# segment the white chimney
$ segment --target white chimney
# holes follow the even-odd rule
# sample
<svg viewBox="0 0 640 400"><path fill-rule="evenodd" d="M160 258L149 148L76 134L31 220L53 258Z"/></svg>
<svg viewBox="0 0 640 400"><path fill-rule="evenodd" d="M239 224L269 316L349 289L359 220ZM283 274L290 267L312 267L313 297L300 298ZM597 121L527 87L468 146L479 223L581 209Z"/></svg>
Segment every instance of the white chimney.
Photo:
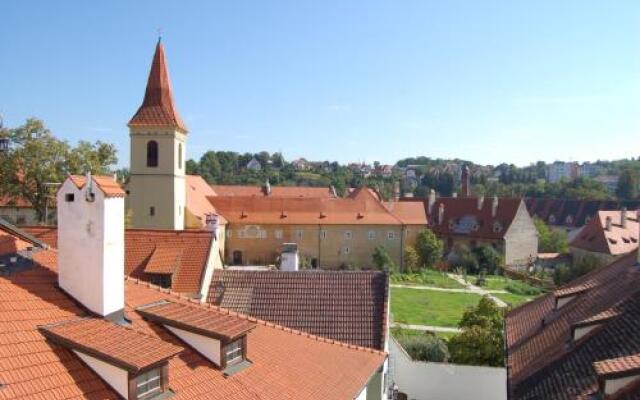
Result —
<svg viewBox="0 0 640 400"><path fill-rule="evenodd" d="M264 193L267 197L268 196L271 194L271 188L269 180L267 179L263 188Z"/></svg>
<svg viewBox="0 0 640 400"><path fill-rule="evenodd" d="M280 269L283 271L298 271L299 267L298 245L295 243L283 243L283 250L281 256L281 260Z"/></svg>
<svg viewBox="0 0 640 400"><path fill-rule="evenodd" d="M457 192L453 192L452 195L453 198L457 198L458 196Z"/></svg>
<svg viewBox="0 0 640 400"><path fill-rule="evenodd" d="M217 240L219 228L219 218L218 214L212 213L209 213L205 214L205 230L212 232L215 239L216 237Z"/></svg>
<svg viewBox="0 0 640 400"><path fill-rule="evenodd" d="M432 189L429 191L428 198L428 212L430 216L432 213L433 207L435 203L436 199L436 194L434 189Z"/></svg>
<svg viewBox="0 0 640 400"><path fill-rule="evenodd" d="M624 229L628 228L627 227L627 209L626 207L622 207L621 212L621 227Z"/></svg>
<svg viewBox="0 0 640 400"><path fill-rule="evenodd" d="M443 223L444 217L444 204L442 203L440 203L438 211L438 225L440 225Z"/></svg>
<svg viewBox="0 0 640 400"><path fill-rule="evenodd" d="M605 223L605 230L607 231L611 231L612 225L612 220L611 216L606 216Z"/></svg>
<svg viewBox="0 0 640 400"><path fill-rule="evenodd" d="M394 184L394 201L399 201L401 196L400 183L401 182L397 181Z"/></svg>
<svg viewBox="0 0 640 400"><path fill-rule="evenodd" d="M497 196L495 196L493 197L492 206L492 218L495 218L497 215L497 211L499 203L499 200Z"/></svg>
<svg viewBox="0 0 640 400"><path fill-rule="evenodd" d="M480 195L482 196L478 196L477 201L477 207L478 211L482 210L483 205L484 201L484 196Z"/></svg>
<svg viewBox="0 0 640 400"><path fill-rule="evenodd" d="M92 176L88 173L86 177L68 177L61 186L57 194L58 246L58 283L63 290L91 311L109 319L118 320L123 318L124 302L124 192L111 186L108 193L102 191ZM100 177L110 181L112 177Z"/></svg>

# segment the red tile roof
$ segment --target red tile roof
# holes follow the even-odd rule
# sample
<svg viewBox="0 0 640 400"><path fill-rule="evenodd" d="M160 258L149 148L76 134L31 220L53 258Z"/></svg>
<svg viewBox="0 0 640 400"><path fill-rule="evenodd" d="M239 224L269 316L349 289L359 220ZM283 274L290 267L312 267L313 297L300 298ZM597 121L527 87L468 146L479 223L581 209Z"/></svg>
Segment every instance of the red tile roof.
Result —
<svg viewBox="0 0 640 400"><path fill-rule="evenodd" d="M39 329L49 340L66 348L76 350L121 367L135 374L143 369L157 365L182 352L183 348L154 337L100 318L86 317L88 318L76 318L48 325L42 325Z"/></svg>
<svg viewBox="0 0 640 400"><path fill-rule="evenodd" d="M133 127L173 127L185 133L188 131L180 116L174 103L168 69L167 63L162 42L158 41L153 59L143 102L138 110L129 122L128 126Z"/></svg>
<svg viewBox="0 0 640 400"><path fill-rule="evenodd" d="M125 230L125 273L130 276L144 280L152 279L145 268L150 264L149 268L165 272L173 269L172 284L172 290L183 293L197 293L200 289L201 279L205 269L211 246L212 235L209 231L195 230L180 231L166 230L129 229ZM21 229L53 247L57 247L57 227L26 227ZM171 252L181 252L178 264L174 267ZM153 257L156 251L159 252Z"/></svg>
<svg viewBox="0 0 640 400"><path fill-rule="evenodd" d="M227 377L207 360L170 333L151 321L146 321L134 310L142 305L161 300L190 304L241 318L247 318L218 308L199 305L175 294L129 278L125 286L125 311L134 331L185 349L180 355L169 360L169 385L176 399L252 400L287 399L306 400L319 399L338 400L354 398L385 359L384 353L331 341L262 321L256 321L257 327L248 336L248 358L253 363L247 369ZM57 287L56 251L44 250L33 255L40 266L9 276L0 276L0 399L44 399L70 398L115 399L120 398L114 391L66 347L51 342L38 330L38 326L52 324L87 316L87 312Z"/></svg>
<svg viewBox="0 0 640 400"><path fill-rule="evenodd" d="M599 211L593 219L583 227L583 228L570 244L573 247L592 252L603 253L616 256L630 252L638 249L638 243L640 226L636 212L628 211L626 219L627 220L626 227L623 227L621 221L622 211ZM610 231L606 229L606 220L608 216L612 222Z"/></svg>
<svg viewBox="0 0 640 400"><path fill-rule="evenodd" d="M185 175L186 191L186 210L201 222L201 227L204 227L206 220L206 214L212 213L219 214L208 199L208 197L217 195L209 184L199 175ZM222 225L226 224L226 220L221 216L219 216L219 224Z"/></svg>
<svg viewBox="0 0 640 400"><path fill-rule="evenodd" d="M632 355L599 361L593 363L594 369L598 375L606 376L617 375L623 373L636 372L640 372L640 353Z"/></svg>
<svg viewBox="0 0 640 400"><path fill-rule="evenodd" d="M387 294L388 280L385 273L370 271L300 271L296 272L276 271L250 271L216 270L211 285L208 301L229 309L292 328L351 344L378 349L384 349L387 315Z"/></svg>
<svg viewBox="0 0 640 400"><path fill-rule="evenodd" d="M231 223L246 224L292 224L299 225L312 224L316 225L343 224L374 225L399 225L400 221L389 212L372 194L365 190L360 192L358 196L344 199L322 198L286 198L264 197L210 197L209 199L218 211Z"/></svg>
<svg viewBox="0 0 640 400"><path fill-rule="evenodd" d="M555 295L551 293L517 308L508 313L505 319L508 376L512 399L582 399L598 391L598 378L593 368L593 363L620 357L627 357L640 352L640 338L636 333L640 328L640 271L636 264L636 254L630 254L606 266L593 271L560 289L561 293L573 293L576 297L559 309L555 309ZM576 342L572 336L574 327L595 324L596 328ZM640 396L640 389L631 390L635 396Z"/></svg>
<svg viewBox="0 0 640 400"><path fill-rule="evenodd" d="M228 315L213 309L207 309L189 304L183 304L170 301L162 301L142 306L137 308L137 312L147 319L159 323L211 337L225 341L233 340L245 334L256 327L256 324L246 319Z"/></svg>
<svg viewBox="0 0 640 400"><path fill-rule="evenodd" d="M430 229L439 235L458 235L492 239L500 239L504 237L521 207L526 211L524 203L520 198L499 198L495 216L492 215L494 198L484 198L480 208L478 208L478 198L445 198L441 197L437 198L429 216ZM408 198L401 201L411 202L416 201L422 203L428 211L428 199L414 199ZM439 221L439 209L443 206L443 221Z"/></svg>
<svg viewBox="0 0 640 400"><path fill-rule="evenodd" d="M113 176L92 176L92 179L98 188L104 193L105 197L125 197L125 192ZM70 175L69 178L78 188L83 188L86 182L86 177L81 175Z"/></svg>
<svg viewBox="0 0 640 400"><path fill-rule="evenodd" d="M424 205L420 202L411 202L407 201L405 202L383 202L384 205L389 211L393 215L405 225L428 225L428 219Z"/></svg>
<svg viewBox="0 0 640 400"><path fill-rule="evenodd" d="M181 263L183 253L183 249L168 247L156 247L144 268L144 273L157 274L173 274Z"/></svg>
<svg viewBox="0 0 640 400"><path fill-rule="evenodd" d="M316 198L335 198L333 191L330 187L313 187L291 186L274 186L270 186L271 192L268 196L275 197L293 197ZM215 195L226 197L232 196L237 197L262 197L267 196L263 186L228 185L211 185Z"/></svg>
<svg viewBox="0 0 640 400"><path fill-rule="evenodd" d="M24 208L31 208L32 204L26 199L22 197L14 197L6 195L2 195L4 196L0 196L0 207Z"/></svg>

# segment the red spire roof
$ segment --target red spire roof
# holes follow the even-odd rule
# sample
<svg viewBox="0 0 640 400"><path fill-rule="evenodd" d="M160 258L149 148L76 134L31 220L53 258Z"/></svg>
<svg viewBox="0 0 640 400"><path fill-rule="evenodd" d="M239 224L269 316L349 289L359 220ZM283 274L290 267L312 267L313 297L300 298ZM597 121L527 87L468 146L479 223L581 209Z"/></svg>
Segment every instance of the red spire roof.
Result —
<svg viewBox="0 0 640 400"><path fill-rule="evenodd" d="M164 48L160 40L157 44L150 72L143 102L139 109L129 122L128 126L133 127L158 127L171 126L186 133L187 129L176 108L173 99L166 58L165 57Z"/></svg>

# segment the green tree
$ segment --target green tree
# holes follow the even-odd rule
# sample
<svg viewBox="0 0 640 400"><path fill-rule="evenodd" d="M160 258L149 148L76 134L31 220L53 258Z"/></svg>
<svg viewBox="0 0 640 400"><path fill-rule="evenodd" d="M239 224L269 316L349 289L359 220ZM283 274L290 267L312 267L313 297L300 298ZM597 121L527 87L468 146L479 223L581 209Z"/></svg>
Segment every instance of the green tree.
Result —
<svg viewBox="0 0 640 400"><path fill-rule="evenodd" d="M406 246L404 250L404 272L414 272L418 270L420 266L420 258L415 248L411 246Z"/></svg>
<svg viewBox="0 0 640 400"><path fill-rule="evenodd" d="M534 218L534 223L538 233L538 251L542 253L568 253L569 251L568 237L565 231L550 228L544 221L538 218Z"/></svg>
<svg viewBox="0 0 640 400"><path fill-rule="evenodd" d="M217 156L216 152L212 151L208 151L203 154L201 158L197 169L202 177L209 183L219 183L222 173L222 169Z"/></svg>
<svg viewBox="0 0 640 400"><path fill-rule="evenodd" d="M504 359L503 349L504 345L502 332L504 315L502 311L489 297L485 296L480 301L477 306L469 309L465 312L459 326L462 332L452 337L449 341L448 346L452 362L461 364L503 367Z"/></svg>
<svg viewBox="0 0 640 400"><path fill-rule="evenodd" d="M448 263L453 267L459 267L463 269L466 273L474 274L478 273L480 268L477 257L471 249L466 245L462 243L456 243L447 258Z"/></svg>
<svg viewBox="0 0 640 400"><path fill-rule="evenodd" d="M375 264L378 269L383 270L387 269L392 271L396 269L395 264L388 253L387 249L384 246L380 245L375 247L372 256L373 263Z"/></svg>
<svg viewBox="0 0 640 400"><path fill-rule="evenodd" d="M474 249L473 251L476 257L478 263L478 267L480 270L484 270L489 274L494 274L501 271L502 267L504 267L504 257L495 249L491 246L487 245L483 245Z"/></svg>
<svg viewBox="0 0 640 400"><path fill-rule="evenodd" d="M617 197L621 200L632 200L638 198L638 190L639 182L638 173L633 169L627 166L620 174L619 179L617 184L616 193Z"/></svg>
<svg viewBox="0 0 640 400"><path fill-rule="evenodd" d="M83 174L89 171L95 174L105 174L110 173L110 169L117 161L115 146L98 141L94 145L87 142L80 142L75 148L70 146L67 142L57 139L45 126L41 120L31 118L26 121L24 125L11 129L1 129L0 135L9 139L10 148L0 159L0 193L17 198L24 198L33 206L40 221L43 221L48 199L53 196L55 188L50 184L60 183L66 178L67 174Z"/></svg>
<svg viewBox="0 0 640 400"><path fill-rule="evenodd" d="M602 264L598 258L592 255L586 255L580 258L576 258L571 266L562 265L555 267L553 277L555 285L563 285L601 266Z"/></svg>
<svg viewBox="0 0 640 400"><path fill-rule="evenodd" d="M444 249L444 243L429 229L425 229L417 235L415 247L419 257L421 266L429 267L435 265L442 257Z"/></svg>

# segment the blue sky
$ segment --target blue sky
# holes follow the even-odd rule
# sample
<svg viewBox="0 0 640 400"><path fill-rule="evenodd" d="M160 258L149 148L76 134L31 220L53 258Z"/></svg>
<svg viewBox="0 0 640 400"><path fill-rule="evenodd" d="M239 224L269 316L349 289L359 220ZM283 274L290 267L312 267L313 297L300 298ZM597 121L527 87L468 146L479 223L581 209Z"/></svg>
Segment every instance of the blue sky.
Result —
<svg viewBox="0 0 640 400"><path fill-rule="evenodd" d="M118 146L121 166L129 163L127 122L142 100L158 28L162 28L177 105L190 130L188 156L195 159L208 149L245 152L282 151L288 160L301 156L315 160L394 162L407 156L456 157L483 163L511 162L522 166L534 161L609 159L640 156L636 143L640 130L640 1L583 0L489 1L355 1L240 1L123 1L5 2L0 13L0 112L9 126L16 126L29 116L42 117L55 134L72 142L81 139L111 141Z"/></svg>

